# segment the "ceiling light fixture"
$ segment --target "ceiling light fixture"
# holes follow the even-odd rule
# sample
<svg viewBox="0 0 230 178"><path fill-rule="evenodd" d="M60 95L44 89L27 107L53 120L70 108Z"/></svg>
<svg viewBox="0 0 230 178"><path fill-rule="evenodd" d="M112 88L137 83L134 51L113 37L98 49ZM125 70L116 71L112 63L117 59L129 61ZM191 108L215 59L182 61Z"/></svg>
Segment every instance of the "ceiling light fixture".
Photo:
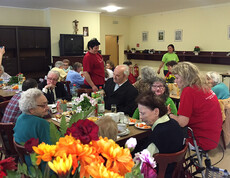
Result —
<svg viewBox="0 0 230 178"><path fill-rule="evenodd" d="M120 9L123 9L121 7L113 6L106 6L108 7L103 7L102 9L107 11L108 12L114 12Z"/></svg>

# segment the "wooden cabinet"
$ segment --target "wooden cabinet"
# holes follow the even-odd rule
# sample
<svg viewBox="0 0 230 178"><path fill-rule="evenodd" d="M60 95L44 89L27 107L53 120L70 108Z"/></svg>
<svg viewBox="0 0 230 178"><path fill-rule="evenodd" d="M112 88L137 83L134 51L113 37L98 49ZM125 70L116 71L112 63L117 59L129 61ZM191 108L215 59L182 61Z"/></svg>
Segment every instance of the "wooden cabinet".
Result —
<svg viewBox="0 0 230 178"><path fill-rule="evenodd" d="M46 75L49 69L48 67L51 63L51 56L50 33L50 27L37 27L15 26L0 26L0 46L5 46L6 52L3 58L3 64L5 71L11 75L15 75L21 72L28 78L29 77L37 79L42 78Z"/></svg>
<svg viewBox="0 0 230 178"><path fill-rule="evenodd" d="M194 63L216 64L229 65L230 65L230 56L227 56L228 52L210 52L206 51L204 52L200 52L199 55L195 55L192 51L177 51L176 54L177 54L180 61L180 62L185 61L191 62ZM142 53L138 51L139 52L134 53L126 52L125 50L125 53L127 57L127 59L147 60L157 61L161 61L163 56L166 52L167 51L160 52L156 51L154 54Z"/></svg>
<svg viewBox="0 0 230 178"><path fill-rule="evenodd" d="M83 55L81 56L53 56L53 64L55 64L55 62L60 61L64 60L62 59L66 59L70 60L71 65L72 65L76 62L78 62L82 63L84 57ZM102 55L102 56L104 60L105 61L109 60L110 55Z"/></svg>

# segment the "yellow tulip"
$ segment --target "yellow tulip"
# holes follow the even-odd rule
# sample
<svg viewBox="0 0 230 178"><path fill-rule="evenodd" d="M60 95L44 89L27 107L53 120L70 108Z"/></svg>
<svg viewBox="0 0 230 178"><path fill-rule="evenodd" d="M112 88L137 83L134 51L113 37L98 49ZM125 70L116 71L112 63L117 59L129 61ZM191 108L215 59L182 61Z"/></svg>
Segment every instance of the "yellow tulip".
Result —
<svg viewBox="0 0 230 178"><path fill-rule="evenodd" d="M48 162L49 167L60 176L64 176L68 174L72 166L72 155L70 155L67 157L65 153L63 156L63 158L59 157L60 156L56 157L56 159L52 162L54 163L50 162L52 161Z"/></svg>

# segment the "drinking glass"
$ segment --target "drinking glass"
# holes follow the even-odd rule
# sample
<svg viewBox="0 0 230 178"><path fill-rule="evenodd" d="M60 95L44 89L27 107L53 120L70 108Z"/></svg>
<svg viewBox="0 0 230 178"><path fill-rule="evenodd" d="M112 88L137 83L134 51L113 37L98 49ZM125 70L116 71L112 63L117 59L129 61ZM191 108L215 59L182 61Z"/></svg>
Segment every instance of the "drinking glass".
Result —
<svg viewBox="0 0 230 178"><path fill-rule="evenodd" d="M117 111L117 109L116 104L111 104L111 112L116 113Z"/></svg>

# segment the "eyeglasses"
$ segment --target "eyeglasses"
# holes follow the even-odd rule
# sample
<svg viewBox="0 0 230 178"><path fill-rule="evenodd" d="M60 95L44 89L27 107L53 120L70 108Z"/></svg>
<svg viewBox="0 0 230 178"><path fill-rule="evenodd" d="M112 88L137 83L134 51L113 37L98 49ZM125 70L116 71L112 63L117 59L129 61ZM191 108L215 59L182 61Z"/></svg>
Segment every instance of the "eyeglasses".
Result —
<svg viewBox="0 0 230 178"><path fill-rule="evenodd" d="M162 89L165 87L161 85L152 85L153 88L157 88Z"/></svg>
<svg viewBox="0 0 230 178"><path fill-rule="evenodd" d="M38 107L45 108L48 106L48 103L41 105L37 105Z"/></svg>
<svg viewBox="0 0 230 178"><path fill-rule="evenodd" d="M47 77L47 80L53 81L57 81L59 79L51 78Z"/></svg>

